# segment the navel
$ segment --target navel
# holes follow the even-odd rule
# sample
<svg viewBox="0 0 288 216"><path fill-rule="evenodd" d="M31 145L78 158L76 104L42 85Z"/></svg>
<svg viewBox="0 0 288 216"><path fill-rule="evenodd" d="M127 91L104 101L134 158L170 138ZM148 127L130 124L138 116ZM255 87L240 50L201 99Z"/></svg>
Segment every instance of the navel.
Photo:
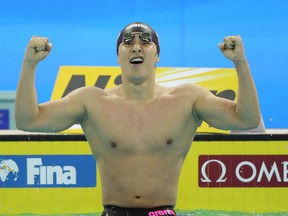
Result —
<svg viewBox="0 0 288 216"><path fill-rule="evenodd" d="M117 147L117 143L115 142L111 142L110 144L112 148L116 148Z"/></svg>
<svg viewBox="0 0 288 216"><path fill-rule="evenodd" d="M173 142L173 140L172 139L168 139L166 142L167 145L171 145Z"/></svg>
<svg viewBox="0 0 288 216"><path fill-rule="evenodd" d="M135 196L136 199L140 199L142 197L140 196Z"/></svg>

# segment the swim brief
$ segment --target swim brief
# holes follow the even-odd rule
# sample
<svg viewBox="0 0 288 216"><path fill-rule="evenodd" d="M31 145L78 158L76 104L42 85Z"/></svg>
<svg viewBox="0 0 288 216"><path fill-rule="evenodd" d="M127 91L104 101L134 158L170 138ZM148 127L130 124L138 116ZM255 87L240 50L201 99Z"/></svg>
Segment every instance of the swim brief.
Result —
<svg viewBox="0 0 288 216"><path fill-rule="evenodd" d="M116 206L110 205L106 205L105 207L104 205L104 210L101 215L102 216L176 216L176 212L174 211L172 206L164 206L152 208L124 208Z"/></svg>

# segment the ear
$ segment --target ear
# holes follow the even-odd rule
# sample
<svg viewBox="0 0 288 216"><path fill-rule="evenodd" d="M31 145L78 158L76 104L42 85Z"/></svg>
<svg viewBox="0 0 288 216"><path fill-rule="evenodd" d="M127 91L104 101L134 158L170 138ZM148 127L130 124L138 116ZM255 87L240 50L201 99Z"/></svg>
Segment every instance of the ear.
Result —
<svg viewBox="0 0 288 216"><path fill-rule="evenodd" d="M156 62L157 64L160 60L159 56L157 54L156 58Z"/></svg>
<svg viewBox="0 0 288 216"><path fill-rule="evenodd" d="M117 56L117 63L120 64L119 61L119 53Z"/></svg>

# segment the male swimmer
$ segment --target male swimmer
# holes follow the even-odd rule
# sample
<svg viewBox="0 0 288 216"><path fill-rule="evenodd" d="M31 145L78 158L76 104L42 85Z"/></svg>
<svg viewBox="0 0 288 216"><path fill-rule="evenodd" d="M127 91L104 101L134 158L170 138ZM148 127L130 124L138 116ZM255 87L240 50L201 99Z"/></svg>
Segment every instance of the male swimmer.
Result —
<svg viewBox="0 0 288 216"><path fill-rule="evenodd" d="M223 55L234 63L238 76L238 96L236 102L217 97L204 88L194 84L187 84L174 87L165 87L155 83L155 66L159 60L160 47L157 33L148 25L144 23L136 22L125 27L119 34L116 47L118 62L121 66L122 84L113 88L105 90L94 87L84 87L75 90L59 100L38 104L36 90L34 82L37 64L51 53L52 46L48 38L34 36L29 42L24 56L20 78L17 90L15 113L16 124L19 129L27 131L52 132L57 132L67 129L77 123L81 125L91 149L96 159L100 173L102 186L102 201L104 208L103 215L107 216L138 215L136 216L176 215L174 208L177 198L178 180L183 163L190 148L198 126L204 121L211 126L222 129L243 130L257 127L260 119L260 114L257 93L249 68L240 36L233 36L225 37L223 42L219 44L219 48Z"/></svg>

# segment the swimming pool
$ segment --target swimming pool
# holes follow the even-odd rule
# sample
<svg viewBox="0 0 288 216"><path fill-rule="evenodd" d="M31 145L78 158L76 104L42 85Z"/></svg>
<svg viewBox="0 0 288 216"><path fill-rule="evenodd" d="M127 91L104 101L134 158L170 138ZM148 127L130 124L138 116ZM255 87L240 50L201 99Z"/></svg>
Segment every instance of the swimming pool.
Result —
<svg viewBox="0 0 288 216"><path fill-rule="evenodd" d="M250 213L231 211L219 211L205 210L185 211L179 211L178 209L177 214L179 216L288 216L288 212L284 212L266 213ZM28 214L17 214L17 216L100 216L101 214L102 213L98 213L78 214L46 214L42 215L36 214L32 214L26 213ZM8 215L3 215L1 214L0 216L6 216Z"/></svg>

